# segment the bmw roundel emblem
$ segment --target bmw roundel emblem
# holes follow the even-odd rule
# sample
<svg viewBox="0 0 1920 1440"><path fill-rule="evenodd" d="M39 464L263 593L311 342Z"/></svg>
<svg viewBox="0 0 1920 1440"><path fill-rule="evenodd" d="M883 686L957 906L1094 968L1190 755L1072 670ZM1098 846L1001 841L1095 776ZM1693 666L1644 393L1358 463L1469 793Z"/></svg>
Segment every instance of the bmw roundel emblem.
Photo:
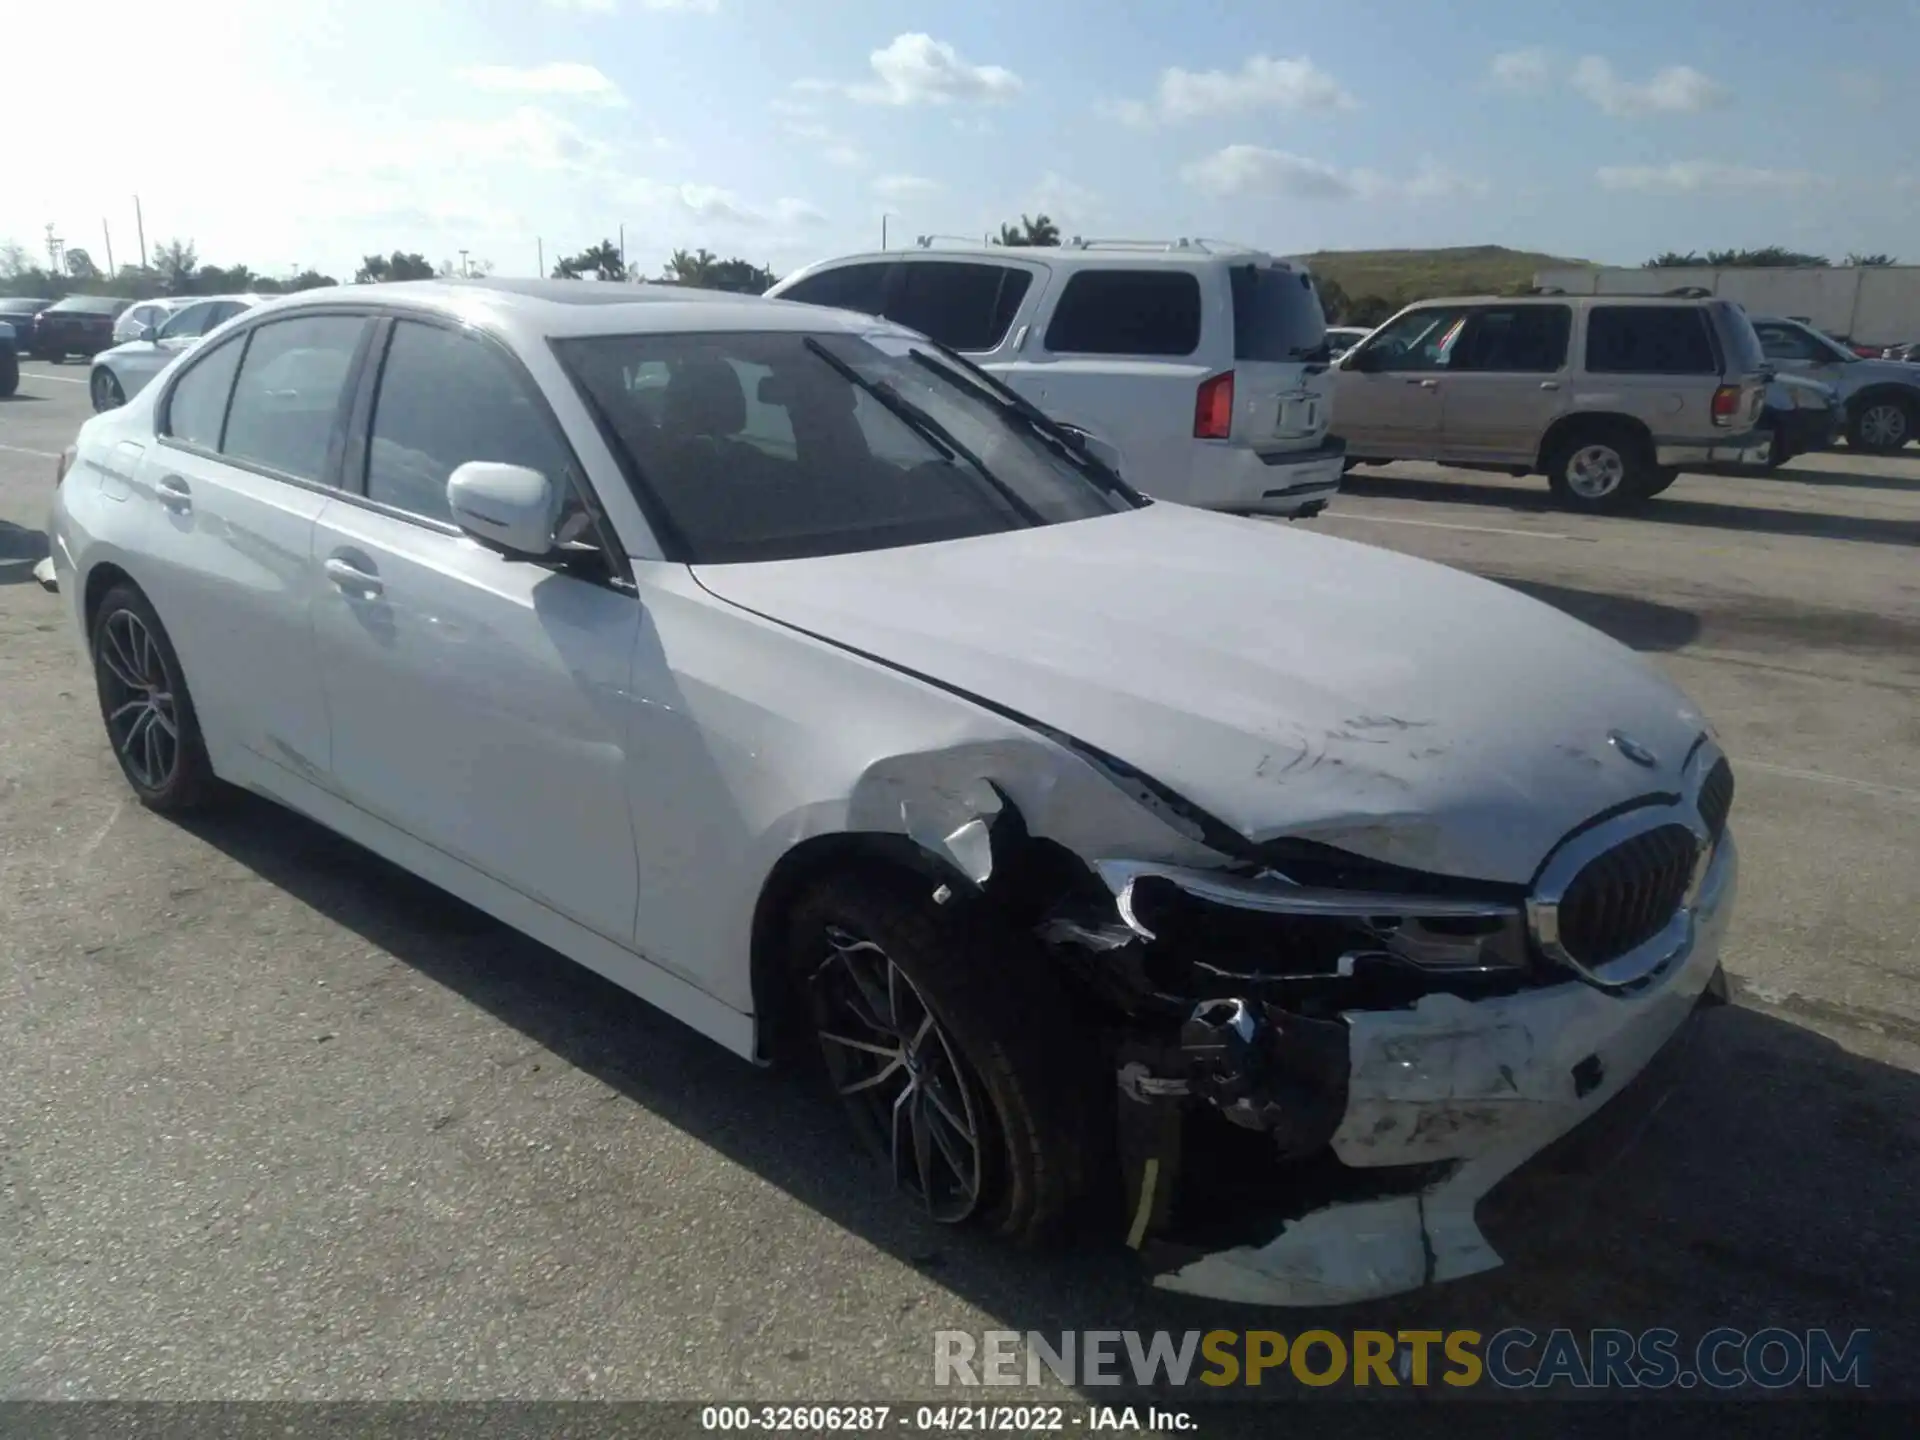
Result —
<svg viewBox="0 0 1920 1440"><path fill-rule="evenodd" d="M1618 730L1613 730L1608 733L1608 740L1621 754L1634 763L1644 768L1652 768L1658 764L1658 758L1656 754L1630 736Z"/></svg>

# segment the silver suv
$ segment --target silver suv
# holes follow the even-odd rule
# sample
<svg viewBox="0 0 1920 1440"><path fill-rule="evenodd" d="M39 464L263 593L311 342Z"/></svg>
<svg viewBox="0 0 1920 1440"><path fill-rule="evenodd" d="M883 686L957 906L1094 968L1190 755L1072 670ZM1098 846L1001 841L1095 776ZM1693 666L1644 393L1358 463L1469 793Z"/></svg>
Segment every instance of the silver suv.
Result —
<svg viewBox="0 0 1920 1440"><path fill-rule="evenodd" d="M1770 372L1753 326L1737 303L1715 299L1537 296L1432 300L1409 306L1341 358L1336 368L1335 426L1347 443L1350 464L1415 459L1521 474L1544 473L1557 499L1570 509L1604 513L1628 509L1667 489L1685 466L1710 463L1764 464L1770 450L1769 433L1759 425Z"/></svg>
<svg viewBox="0 0 1920 1440"><path fill-rule="evenodd" d="M1897 359L1865 359L1802 321L1775 317L1754 317L1752 321L1768 360L1779 369L1834 386L1845 405L1845 432L1850 447L1871 453L1895 454L1920 436L1920 367Z"/></svg>

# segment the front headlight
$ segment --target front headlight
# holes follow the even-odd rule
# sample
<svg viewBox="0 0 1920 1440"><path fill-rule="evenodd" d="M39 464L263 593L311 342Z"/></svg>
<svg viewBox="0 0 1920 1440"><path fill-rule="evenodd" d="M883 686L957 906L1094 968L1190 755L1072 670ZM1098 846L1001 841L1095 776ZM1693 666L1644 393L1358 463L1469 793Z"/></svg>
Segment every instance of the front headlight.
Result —
<svg viewBox="0 0 1920 1440"><path fill-rule="evenodd" d="M1120 919L1139 940L1185 953L1207 971L1265 980L1349 977L1362 967L1388 965L1460 973L1517 972L1529 966L1529 953L1523 905L1507 899L1351 891L1299 885L1274 872L1246 876L1129 861L1103 861L1093 868L1113 895Z"/></svg>

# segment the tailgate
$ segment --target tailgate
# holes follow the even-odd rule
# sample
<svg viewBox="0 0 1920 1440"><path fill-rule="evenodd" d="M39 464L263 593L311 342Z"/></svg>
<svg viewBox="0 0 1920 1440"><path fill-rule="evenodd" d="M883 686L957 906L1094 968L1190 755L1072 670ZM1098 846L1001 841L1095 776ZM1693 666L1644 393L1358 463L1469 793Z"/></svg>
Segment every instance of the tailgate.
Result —
<svg viewBox="0 0 1920 1440"><path fill-rule="evenodd" d="M1235 264L1229 268L1232 295L1235 364L1233 441L1264 452L1315 448L1325 439L1332 417L1332 378L1328 361L1325 316L1308 272L1281 262Z"/></svg>

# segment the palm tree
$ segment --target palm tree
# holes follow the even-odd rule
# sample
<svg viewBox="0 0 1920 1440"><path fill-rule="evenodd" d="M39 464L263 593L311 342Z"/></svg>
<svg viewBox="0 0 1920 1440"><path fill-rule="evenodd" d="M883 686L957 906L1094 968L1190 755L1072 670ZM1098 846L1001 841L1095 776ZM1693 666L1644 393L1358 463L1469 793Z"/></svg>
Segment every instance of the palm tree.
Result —
<svg viewBox="0 0 1920 1440"><path fill-rule="evenodd" d="M1030 218L1023 214L1018 227L1007 223L1002 224L996 243L1007 246L1057 246L1061 244L1060 232L1056 224L1045 214Z"/></svg>

